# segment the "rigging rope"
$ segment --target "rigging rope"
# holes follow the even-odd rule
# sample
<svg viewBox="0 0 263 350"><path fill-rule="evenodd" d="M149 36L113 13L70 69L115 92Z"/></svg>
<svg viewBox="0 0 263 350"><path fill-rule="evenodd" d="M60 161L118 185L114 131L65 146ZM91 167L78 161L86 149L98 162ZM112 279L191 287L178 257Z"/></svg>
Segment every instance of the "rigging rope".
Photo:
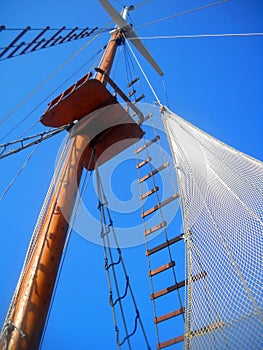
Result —
<svg viewBox="0 0 263 350"><path fill-rule="evenodd" d="M137 58L128 41L129 40L124 41L126 42L136 62L144 77L155 98L156 99L156 103L162 106L162 105L159 98L158 97L147 76L142 67Z"/></svg>
<svg viewBox="0 0 263 350"><path fill-rule="evenodd" d="M42 105L56 92L72 78L80 71L92 61L97 56L103 51L104 51L104 47L99 50L86 62L82 65L73 73L65 80L54 90L44 99L29 113L19 122L12 128L10 129L8 133L3 136L0 140L0 142L2 141L8 136L20 125L31 115ZM23 134L25 134L35 126L39 121L37 121L28 131ZM1 122L0 124L1 126Z"/></svg>
<svg viewBox="0 0 263 350"><path fill-rule="evenodd" d="M220 5L224 3L231 1L229 0L221 0L223 1L218 1L218 2L207 5L201 7L186 11L173 15L162 18L148 23L137 26L135 29L138 29L147 26L164 21L177 17L187 14L195 12L201 10L213 7L214 6Z"/></svg>
<svg viewBox="0 0 263 350"><path fill-rule="evenodd" d="M16 31L23 30L26 28L7 28L3 25L1 25L0 28L0 32L3 31ZM38 31L46 29L44 28L31 28L30 26L30 30L33 31ZM53 31L57 31L61 29L62 28L50 28L47 30ZM76 29L74 28L65 28L62 30L66 31L70 31ZM85 30L88 28L77 28L80 30ZM101 30L105 28L102 28L96 27L97 30ZM111 30L110 28L109 30Z"/></svg>
<svg viewBox="0 0 263 350"><path fill-rule="evenodd" d="M35 153L40 145L39 143L30 154L19 170L3 192L0 198L0 201L2 201L2 200L10 189L19 176L25 168L29 162L32 157Z"/></svg>
<svg viewBox="0 0 263 350"><path fill-rule="evenodd" d="M103 33L103 30L109 26L112 22L113 21L111 21L102 28L96 35L89 40L79 49L72 55L59 66L51 75L40 84L25 98L1 121L0 124L1 126L7 120L22 106L39 90L49 81L63 68L79 54L89 45L99 36Z"/></svg>
<svg viewBox="0 0 263 350"><path fill-rule="evenodd" d="M9 156L17 153L32 146L40 143L60 133L69 127L68 125L60 128L51 130L44 132L38 134L14 141L6 143L7 144L0 145L0 159L2 159ZM21 147L11 150L6 153L5 152L8 147L18 143L22 146ZM24 142L30 140L34 138L38 138L36 140L25 145ZM2 147L2 152L1 150Z"/></svg>
<svg viewBox="0 0 263 350"><path fill-rule="evenodd" d="M212 34L206 34L186 35L167 35L154 36L146 37L130 38L130 40L136 40L139 38L140 40L144 40L163 39L168 39L187 38L197 38L216 37L244 37L259 36L263 36L263 32L255 32L253 33L232 33Z"/></svg>
<svg viewBox="0 0 263 350"><path fill-rule="evenodd" d="M65 158L66 152L68 148L70 137L68 137L62 152L56 168L54 173L43 205L40 213L29 245L23 265L15 291L10 304L4 324L7 325L12 321L13 314L17 299L18 294L22 284L23 279L27 270L30 260L34 251L35 247L39 234L40 229L42 225L47 208L54 190L55 185L58 179L59 173L64 162ZM6 336L2 332L1 337L3 338ZM35 146L39 147L40 145Z"/></svg>
<svg viewBox="0 0 263 350"><path fill-rule="evenodd" d="M177 273L176 273L173 255L169 241L168 234L168 228L166 225L162 228L162 232L159 234L159 238L162 237L161 242L167 244L165 258L165 263L168 255L168 264L171 264L171 276L169 279L173 280L175 285L178 285ZM153 134L157 140L159 151L158 151L162 164L168 164L167 160L162 147L161 146L160 137L157 132L153 122L152 125ZM158 209L159 217L162 223L166 223L165 213L162 209L160 204L161 202L159 192L155 191L156 200L154 203ZM150 188L159 189L158 182L154 175L154 170L153 166L151 162L147 162L149 170L145 169L143 173L149 174L153 174L151 177L152 185ZM148 274L150 278L151 295L154 295L155 290L153 280L154 278L151 272L152 270L152 263L150 255L146 254L148 262ZM173 178L169 166L161 171L167 171L169 178L169 180L165 182L165 186L171 187L173 193L177 192ZM153 158L157 159L157 155L156 148L152 154L150 148L146 146L142 159L148 159L152 160ZM147 211L145 209L147 201L143 198L142 183L139 181L140 196L142 211L143 212ZM179 288L177 288L176 292L179 306L179 310L184 310L183 303ZM158 320L157 311L158 302L152 297L152 301L154 313L154 320ZM150 251L149 246L150 246L151 236L148 234L144 234L145 237L146 251ZM157 322L155 322L157 344L160 344L160 330ZM138 153L136 153L138 177L138 179L144 178L138 165L140 161L139 160ZM143 217L144 228L144 232L148 232L150 227L148 227L145 217ZM175 236L174 233L179 225L176 225L173 229L173 237ZM183 323L184 321L184 313L181 313ZM143 146L148 143L144 140ZM146 166L144 164L143 170Z"/></svg>
<svg viewBox="0 0 263 350"><path fill-rule="evenodd" d="M39 51L40 50L48 48L53 47L77 40L84 39L93 35L99 31L103 32L110 31L110 29L100 29L97 27L91 29L87 27L83 29L77 27L70 29L64 27L57 29L52 29L48 26L44 28L40 29L32 29L31 27L27 27L22 29L13 29L15 28L7 29L3 26L0 27L0 31L8 31L21 30L21 32L13 39L11 43L4 47L0 47L0 61L6 60L12 58ZM42 31L33 39L29 36L29 42L24 41L23 42L21 38L28 35L27 34L33 30L37 30ZM51 31L58 31L50 37L43 38L43 34L44 35Z"/></svg>

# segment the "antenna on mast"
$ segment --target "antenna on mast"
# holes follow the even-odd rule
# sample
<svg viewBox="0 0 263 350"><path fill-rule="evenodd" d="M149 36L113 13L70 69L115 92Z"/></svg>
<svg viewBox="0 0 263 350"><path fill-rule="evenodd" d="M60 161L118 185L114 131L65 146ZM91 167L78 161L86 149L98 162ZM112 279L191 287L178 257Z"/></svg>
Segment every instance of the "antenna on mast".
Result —
<svg viewBox="0 0 263 350"><path fill-rule="evenodd" d="M130 40L131 42L136 48L140 53L148 62L161 77L164 73L159 66L150 53L146 48L142 42L138 37L134 31L131 25L126 21L127 15L129 10L133 10L135 6L124 7L120 15L115 9L109 2L108 0L98 0L104 8L117 26L117 28L121 30L126 38Z"/></svg>

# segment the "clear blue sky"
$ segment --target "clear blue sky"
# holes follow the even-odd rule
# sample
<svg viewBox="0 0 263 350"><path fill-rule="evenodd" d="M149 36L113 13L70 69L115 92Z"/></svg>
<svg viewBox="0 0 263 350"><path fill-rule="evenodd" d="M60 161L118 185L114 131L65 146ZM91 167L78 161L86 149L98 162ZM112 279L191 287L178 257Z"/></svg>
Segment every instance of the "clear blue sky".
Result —
<svg viewBox="0 0 263 350"><path fill-rule="evenodd" d="M170 109L205 131L236 148L263 161L263 68L263 37L229 37L224 38L167 39L147 40L146 45L163 69ZM108 302L106 276L103 267L103 255L101 247L89 242L78 235L73 233L58 288L43 346L46 350L65 349L116 349L111 311ZM27 246L52 175L57 151L64 136L59 136L42 145L0 204L2 228L0 238L0 322L2 323L17 281ZM263 32L263 4L261 0L231 0L224 4L163 22L139 28L136 34L144 36L195 34ZM41 3L28 0L23 2L11 1L2 2L0 6L0 22L8 28L23 28L28 25L34 28L42 28L48 25L52 28L67 27L101 27L110 21L108 16L97 1L46 1ZM1 86L1 119L7 115L40 84L45 80L70 56L83 45L84 41L77 42L0 62ZM1 137L29 113L59 85L95 54L108 41L107 33L96 42L92 44L72 61L9 118L0 128ZM152 312L149 297L150 292L144 247L125 249L124 254L130 276L153 348L155 344ZM165 1L152 0L132 13L130 20L136 26L211 3L207 0ZM1 161L1 194L25 160L29 151ZM46 107L46 101L22 124L1 143L15 140L36 122ZM140 59L161 101L167 103L162 80ZM0 36L0 47L5 46L13 33L2 32ZM90 68L86 66L65 85L63 89L82 76ZM38 124L29 134L43 131L44 127ZM153 103L154 97L147 91L146 102ZM122 1L112 1L113 5L120 11ZM135 349L143 349L141 341L137 340ZM115 72L114 79L122 81L121 77ZM135 0L134 5L142 2ZM94 209L98 203L94 201Z"/></svg>

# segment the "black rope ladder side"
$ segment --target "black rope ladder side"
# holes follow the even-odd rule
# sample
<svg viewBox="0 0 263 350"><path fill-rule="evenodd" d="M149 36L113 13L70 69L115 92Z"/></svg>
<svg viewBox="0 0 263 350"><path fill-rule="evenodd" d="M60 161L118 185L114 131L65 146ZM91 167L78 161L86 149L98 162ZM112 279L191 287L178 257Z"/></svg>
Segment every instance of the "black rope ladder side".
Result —
<svg viewBox="0 0 263 350"><path fill-rule="evenodd" d="M143 335L147 350L151 350L151 348L146 333L135 298L124 262L115 231L108 204L103 188L98 168L96 167L97 190L98 196L98 208L100 213L101 231L101 237L103 242L104 260L104 265L107 277L109 293L109 303L112 309L114 324L116 335L116 342L119 350L121 346L127 343L128 349L132 350L131 337L136 333L139 324ZM131 331L128 330L127 321L127 317L125 317L124 304L125 298L130 295L135 312L134 326ZM120 292L117 270L118 265L120 267L125 279L125 283L124 292ZM118 326L117 313L117 307L119 307L120 312L125 335L121 341L120 339L120 331ZM111 242L112 238L116 247L117 255L117 260L114 256ZM115 289L116 297L114 300L113 291ZM93 156L96 163L96 155Z"/></svg>

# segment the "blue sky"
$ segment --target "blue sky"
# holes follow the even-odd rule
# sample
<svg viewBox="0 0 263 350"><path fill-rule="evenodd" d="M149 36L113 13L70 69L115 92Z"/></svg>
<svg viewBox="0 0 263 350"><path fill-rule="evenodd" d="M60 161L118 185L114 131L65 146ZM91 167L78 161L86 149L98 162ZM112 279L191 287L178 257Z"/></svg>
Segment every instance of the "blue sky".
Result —
<svg viewBox="0 0 263 350"><path fill-rule="evenodd" d="M262 101L263 89L263 41L262 37L228 37L224 38L167 39L148 40L144 42L165 73L164 78L170 109L205 131L236 148L263 161L263 105ZM115 338L111 312L108 302L106 278L103 268L103 255L101 247L89 242L78 235L73 234L63 268L42 349L115 349ZM2 324L16 283L26 249L53 172L58 149L65 135L60 135L42 145L0 204L2 228L0 238L1 261L0 268L0 320ZM263 32L263 3L259 0L231 0L224 4L155 24L139 28L136 33L141 36ZM0 21L8 28L23 28L28 25L34 28L42 28L48 25L52 28L58 28L63 25L70 27L102 27L109 22L108 16L97 1L79 1L73 3L68 1L46 1L42 4L31 1L16 2L11 0L0 4ZM84 41L77 42L0 62L1 82L1 119L7 115L38 86L52 74L62 63L83 45ZM84 50L10 117L0 128L1 138L71 75L92 57L108 41L107 33ZM123 253L134 289L153 348L155 343L151 304L149 298L150 292L144 247L127 248ZM171 15L209 4L209 0L169 1L152 0L131 13L130 19L135 27ZM25 160L29 151L1 161L1 194ZM1 143L17 139L38 120L47 106L47 100ZM163 103L167 104L162 81L144 61L140 60L157 94ZM86 73L89 68L89 64L64 85L62 90ZM125 74L113 68L113 76L123 87ZM0 35L1 48L7 43L12 33L3 31ZM147 104L155 100L143 82ZM38 123L28 134L34 134L45 129ZM122 1L112 1L113 5L120 11ZM134 348L143 348L138 338ZM118 61L121 68L123 59L120 53ZM130 192L124 192L124 198L129 198ZM93 204L97 208L95 198ZM139 4L138 0L133 5Z"/></svg>

